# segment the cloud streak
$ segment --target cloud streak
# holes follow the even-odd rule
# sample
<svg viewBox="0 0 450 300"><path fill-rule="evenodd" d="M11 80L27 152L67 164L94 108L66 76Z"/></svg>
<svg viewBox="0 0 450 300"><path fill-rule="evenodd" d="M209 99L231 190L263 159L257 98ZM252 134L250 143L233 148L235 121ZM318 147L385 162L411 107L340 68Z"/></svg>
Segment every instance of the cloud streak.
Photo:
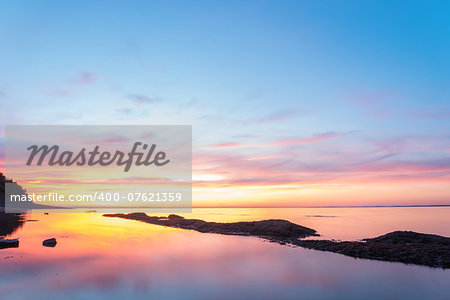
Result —
<svg viewBox="0 0 450 300"><path fill-rule="evenodd" d="M345 136L351 134L352 132L339 133L335 132L326 132L328 133L324 133L315 135L308 137L307 137L280 139L272 142L273 145L278 146L287 146L302 145L321 142L322 141L333 139Z"/></svg>
<svg viewBox="0 0 450 300"><path fill-rule="evenodd" d="M262 124L268 123L285 121L299 116L303 114L297 110L293 109L294 110L283 110L272 113L268 115L257 120L256 122Z"/></svg>
<svg viewBox="0 0 450 300"><path fill-rule="evenodd" d="M162 100L158 98L149 97L144 95L138 94L131 94L127 96L136 104L140 104L138 105L145 104L151 104L161 102Z"/></svg>

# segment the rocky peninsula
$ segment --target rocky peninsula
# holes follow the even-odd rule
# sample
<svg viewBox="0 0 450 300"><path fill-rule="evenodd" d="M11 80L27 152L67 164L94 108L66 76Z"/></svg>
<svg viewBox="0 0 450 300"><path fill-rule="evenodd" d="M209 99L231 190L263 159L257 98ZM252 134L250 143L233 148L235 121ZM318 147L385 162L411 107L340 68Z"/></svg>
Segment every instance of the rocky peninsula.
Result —
<svg viewBox="0 0 450 300"><path fill-rule="evenodd" d="M288 221L276 219L259 221L226 223L208 222L197 219L186 219L180 216L172 214L167 217L161 217L149 216L144 213L138 213L122 214L104 214L105 217L116 217L126 219L135 220L147 223L164 226L177 228L195 230L204 233L213 233L229 235L233 235L256 236L269 239L277 239L300 238L317 235L316 231L312 229L298 225Z"/></svg>
<svg viewBox="0 0 450 300"><path fill-rule="evenodd" d="M257 236L275 242L286 245L299 246L304 248L337 253L357 258L413 264L446 269L450 268L450 238L442 236L405 231L396 231L374 238L370 238L359 241L311 240L306 240L302 238L318 235L314 229L301 226L286 220L275 219L249 222L220 223L216 222L208 222L197 219L189 219L176 215L170 215L166 217L149 216L143 213L122 214L105 214L104 217L116 217L169 227L193 230L204 233L211 233L231 235Z"/></svg>

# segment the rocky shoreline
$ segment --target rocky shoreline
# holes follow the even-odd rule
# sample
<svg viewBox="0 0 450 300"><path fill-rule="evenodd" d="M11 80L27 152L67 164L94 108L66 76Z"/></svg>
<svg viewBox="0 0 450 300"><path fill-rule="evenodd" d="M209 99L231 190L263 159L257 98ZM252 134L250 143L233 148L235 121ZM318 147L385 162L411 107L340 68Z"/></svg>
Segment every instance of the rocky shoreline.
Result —
<svg viewBox="0 0 450 300"><path fill-rule="evenodd" d="M436 235L418 233L409 231L396 231L374 238L370 238L359 241L310 240L303 240L302 238L318 235L315 230L284 220L268 220L248 222L221 223L204 221L197 219L186 219L177 215L171 215L167 217L161 217L149 216L144 213L133 213L129 214L104 214L105 217L115 217L175 228L194 230L204 233L212 233L232 235L257 236L277 243L298 246L305 248L342 254L350 257L413 264L446 269L450 268L450 238Z"/></svg>

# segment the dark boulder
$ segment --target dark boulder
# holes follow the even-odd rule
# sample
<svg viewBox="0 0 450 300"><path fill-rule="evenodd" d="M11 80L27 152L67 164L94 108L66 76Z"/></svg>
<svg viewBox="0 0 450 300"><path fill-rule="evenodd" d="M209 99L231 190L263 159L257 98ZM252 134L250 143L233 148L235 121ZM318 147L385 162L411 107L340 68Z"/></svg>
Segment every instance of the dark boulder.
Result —
<svg viewBox="0 0 450 300"><path fill-rule="evenodd" d="M44 240L42 244L44 245L42 246L49 247L55 247L57 243L56 239L54 238L50 238L52 239L48 239Z"/></svg>

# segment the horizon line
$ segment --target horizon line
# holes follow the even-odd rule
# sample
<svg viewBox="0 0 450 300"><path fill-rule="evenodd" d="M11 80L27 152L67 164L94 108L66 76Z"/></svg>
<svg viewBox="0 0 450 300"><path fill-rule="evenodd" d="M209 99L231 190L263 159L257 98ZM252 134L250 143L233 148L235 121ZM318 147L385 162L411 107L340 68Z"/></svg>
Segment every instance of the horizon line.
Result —
<svg viewBox="0 0 450 300"><path fill-rule="evenodd" d="M336 205L314 206L293 206L289 205L285 206L194 206L191 208L363 208L368 207L366 208L387 207L450 207L450 204L421 204L417 205Z"/></svg>
<svg viewBox="0 0 450 300"><path fill-rule="evenodd" d="M418 205L352 205L348 206L344 205L317 206L208 206L176 207L163 207L165 206L157 207L137 206L133 207L111 206L87 206L57 207L55 208L62 209L175 209L173 210L182 209L215 208L389 208L416 207L450 207L450 204L420 204ZM40 209L47 209L45 208L37 208ZM53 209L56 207L51 207Z"/></svg>

